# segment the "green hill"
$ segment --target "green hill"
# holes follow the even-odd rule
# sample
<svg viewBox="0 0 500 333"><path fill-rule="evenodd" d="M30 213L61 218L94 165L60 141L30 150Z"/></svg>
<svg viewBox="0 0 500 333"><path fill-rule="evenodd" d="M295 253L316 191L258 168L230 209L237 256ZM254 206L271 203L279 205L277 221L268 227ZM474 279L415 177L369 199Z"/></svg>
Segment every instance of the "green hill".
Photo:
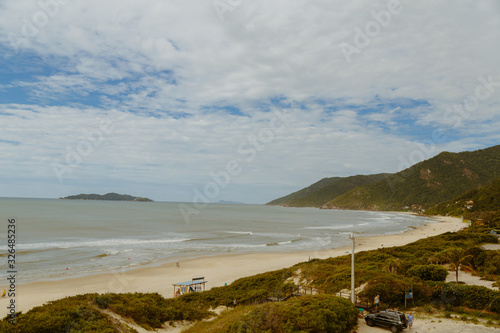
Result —
<svg viewBox="0 0 500 333"><path fill-rule="evenodd" d="M133 196L125 194L119 194L111 192L104 195L94 194L82 194L70 196L65 197L60 199L77 200L97 200L118 201L137 201L152 202L152 200L148 198L138 197Z"/></svg>
<svg viewBox="0 0 500 333"><path fill-rule="evenodd" d="M444 202L428 209L426 214L439 215L462 216L466 219L474 221L483 221L484 224L491 226L496 226L500 225L500 178L494 181L490 184L479 189L475 189L467 192L450 201Z"/></svg>
<svg viewBox="0 0 500 333"><path fill-rule="evenodd" d="M494 211L500 210L500 178L490 184L479 189L474 189L463 194L454 199L437 205L429 209L428 212L437 215L461 216L465 212Z"/></svg>
<svg viewBox="0 0 500 333"><path fill-rule="evenodd" d="M339 177L325 178L305 188L293 193L267 203L267 205L279 205L293 207L320 207L327 202L341 195L358 186L375 182L387 177L390 174L376 174L372 175L359 175L347 177Z"/></svg>
<svg viewBox="0 0 500 333"><path fill-rule="evenodd" d="M336 182L343 177L332 177L330 178L324 178L317 182L305 188L285 196L279 198L269 202L265 205L276 205L289 206L289 202L293 200L299 200L324 187L328 185Z"/></svg>
<svg viewBox="0 0 500 333"><path fill-rule="evenodd" d="M414 165L407 169L387 177L383 180L370 184L357 187L350 191L326 203L323 207L328 208L375 210L406 210L421 211L440 203L457 197L465 192L487 185L492 181L500 177L500 145L485 149L469 152L454 153L444 152L432 158Z"/></svg>

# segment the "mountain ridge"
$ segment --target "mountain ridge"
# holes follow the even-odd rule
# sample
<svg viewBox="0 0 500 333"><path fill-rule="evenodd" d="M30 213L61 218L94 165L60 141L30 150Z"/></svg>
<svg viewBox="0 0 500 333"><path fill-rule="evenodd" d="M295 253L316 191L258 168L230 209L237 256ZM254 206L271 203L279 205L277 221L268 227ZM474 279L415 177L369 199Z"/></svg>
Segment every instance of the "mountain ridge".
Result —
<svg viewBox="0 0 500 333"><path fill-rule="evenodd" d="M405 211L423 212L427 209L445 201L451 200L468 191L480 188L489 184L500 176L500 145L472 151L454 153L445 151L433 157L415 164L404 170L393 174L359 175L348 177L337 177L325 178L305 188L267 203L269 205L277 205L297 207L316 207L328 209Z"/></svg>
<svg viewBox="0 0 500 333"><path fill-rule="evenodd" d="M307 187L286 196L279 198L267 203L267 205L279 205L289 207L314 207L318 208L332 199L360 185L367 184L384 178L391 174L381 173L382 174L362 175L358 175L346 177L336 177L324 178L317 182Z"/></svg>
<svg viewBox="0 0 500 333"><path fill-rule="evenodd" d="M385 180L366 185L360 186L326 203L323 208L401 211L408 210L420 212L444 201L450 200L467 191L487 185L496 178L500 178L500 145L487 148L457 153L443 152L434 157L416 164L402 171L387 177Z"/></svg>

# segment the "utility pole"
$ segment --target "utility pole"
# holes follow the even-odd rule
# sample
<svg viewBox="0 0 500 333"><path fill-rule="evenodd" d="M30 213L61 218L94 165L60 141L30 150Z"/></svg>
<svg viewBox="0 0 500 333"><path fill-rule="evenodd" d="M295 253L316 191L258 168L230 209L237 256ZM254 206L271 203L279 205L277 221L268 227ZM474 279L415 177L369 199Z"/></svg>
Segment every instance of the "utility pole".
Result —
<svg viewBox="0 0 500 333"><path fill-rule="evenodd" d="M350 235L350 239L352 240L352 246L351 265L351 300L354 305L355 303L355 274L354 269L355 263L354 259L355 245L355 239L353 231Z"/></svg>

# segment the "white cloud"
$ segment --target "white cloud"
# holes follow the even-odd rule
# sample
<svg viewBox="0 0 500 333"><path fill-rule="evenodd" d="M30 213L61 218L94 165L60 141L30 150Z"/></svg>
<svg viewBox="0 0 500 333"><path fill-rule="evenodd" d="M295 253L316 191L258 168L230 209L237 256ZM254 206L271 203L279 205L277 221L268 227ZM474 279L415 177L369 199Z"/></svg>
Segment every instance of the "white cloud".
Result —
<svg viewBox="0 0 500 333"><path fill-rule="evenodd" d="M429 131L454 129L454 135L463 137L449 142L433 142L432 152L478 148L498 142L497 110L500 103L500 84L465 120L474 126L453 126L456 121L446 110L475 93L479 77L493 76L495 82L499 81L500 23L496 1L437 1L430 3L401 0L400 14L392 14L389 22L370 37L370 44L354 53L348 63L339 45L344 42L355 46L356 28L363 30L377 21L373 14L387 10L389 1L356 1L344 3L318 1L242 1L220 19L211 1L171 2L152 0L146 3L128 0L59 1L59 6L45 7L47 24L40 23L44 16L38 1L7 0L1 3L0 42L7 51L3 59L12 69L34 57L49 67L0 81L4 93L24 88L30 100L4 98L0 110L0 121L7 124L0 135L0 146L8 160L0 162L1 173L20 180L29 176L54 185L55 190L71 190L89 180L110 179L125 183L146 184L160 198L189 198L190 193L161 192L162 183L189 192L190 187L207 181L209 172L221 170L229 160L242 157L237 148L268 125L274 115L265 109L279 106L270 104L270 98L283 97L282 104L290 104L288 125L268 143L234 180L234 185L258 183L283 189L305 186L325 176L398 171L401 156L408 156L415 147L414 141L433 140L425 134L401 133L404 128L418 124ZM95 129L103 119L111 119L116 127L65 179L75 185L59 184L49 164L65 158L67 146L76 147L82 138L82 131ZM246 117L234 116L210 106L237 106ZM92 94L101 95L102 108L84 99ZM361 105L373 109L367 114L357 111ZM31 23L36 29L26 35ZM48 0L42 3L55 4L57 0Z"/></svg>

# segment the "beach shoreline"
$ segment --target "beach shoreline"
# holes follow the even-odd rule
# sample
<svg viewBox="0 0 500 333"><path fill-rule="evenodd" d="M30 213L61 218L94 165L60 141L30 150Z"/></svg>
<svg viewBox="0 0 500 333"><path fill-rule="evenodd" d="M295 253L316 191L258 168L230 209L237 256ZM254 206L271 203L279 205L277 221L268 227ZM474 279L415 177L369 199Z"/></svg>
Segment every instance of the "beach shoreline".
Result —
<svg viewBox="0 0 500 333"><path fill-rule="evenodd" d="M289 252L227 254L194 258L181 261L178 269L173 261L152 267L142 267L118 271L89 275L58 280L30 282L16 286L16 311L26 312L36 306L42 305L47 302L74 295L90 293L99 293L156 292L165 297L172 297L174 292L172 284L179 282L188 281L196 277L203 277L208 281L207 289L231 283L237 279L248 276L289 267L301 262L316 258L322 259L344 255L351 250L351 246L324 249L318 242L318 250ZM465 226L460 218L434 216L435 222L428 223L402 233L360 237L356 238L356 252L371 250L386 247L401 246L427 237L449 232L457 231ZM10 298L0 298L0 306L6 309ZM0 288L8 289L3 282Z"/></svg>

